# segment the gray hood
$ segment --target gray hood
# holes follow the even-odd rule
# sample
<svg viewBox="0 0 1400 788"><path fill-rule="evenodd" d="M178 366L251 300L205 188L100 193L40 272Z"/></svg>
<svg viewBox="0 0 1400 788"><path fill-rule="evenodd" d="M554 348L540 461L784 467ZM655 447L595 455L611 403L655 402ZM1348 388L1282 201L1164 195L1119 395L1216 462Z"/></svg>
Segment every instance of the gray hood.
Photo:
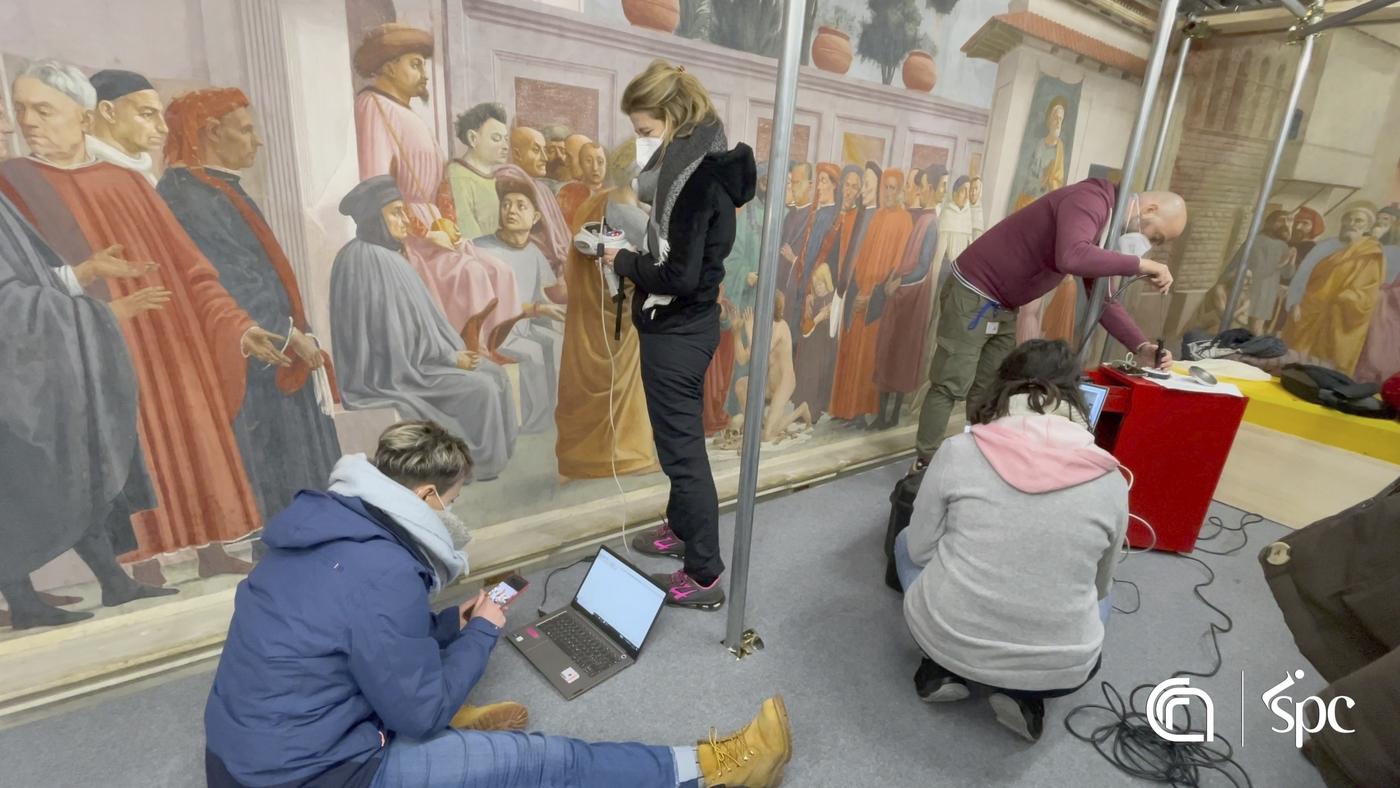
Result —
<svg viewBox="0 0 1400 788"><path fill-rule="evenodd" d="M434 593L468 571L468 559L463 552L456 550L446 528L434 510L405 487L384 475L361 453L343 456L332 470L329 490L340 495L358 498L386 512L401 526L420 549L429 557L434 575Z"/></svg>

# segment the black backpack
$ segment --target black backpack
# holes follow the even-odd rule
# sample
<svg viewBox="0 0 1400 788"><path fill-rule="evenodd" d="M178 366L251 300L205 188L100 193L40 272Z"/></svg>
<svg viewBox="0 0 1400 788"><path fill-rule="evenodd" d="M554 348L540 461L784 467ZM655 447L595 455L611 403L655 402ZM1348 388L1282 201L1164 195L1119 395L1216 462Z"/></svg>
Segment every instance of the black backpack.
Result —
<svg viewBox="0 0 1400 788"><path fill-rule="evenodd" d="M1386 419L1395 417L1395 410L1377 397L1380 387L1374 384L1358 383L1340 372L1321 366L1301 364L1288 364L1280 374L1282 385L1289 393L1306 401L1357 416Z"/></svg>
<svg viewBox="0 0 1400 788"><path fill-rule="evenodd" d="M910 523L914 503L924 476L924 471L912 471L897 482L890 495L891 508L884 541L884 551L887 562L885 582L888 587L898 592L903 592L895 567L893 550L895 540L900 531L904 530Z"/></svg>

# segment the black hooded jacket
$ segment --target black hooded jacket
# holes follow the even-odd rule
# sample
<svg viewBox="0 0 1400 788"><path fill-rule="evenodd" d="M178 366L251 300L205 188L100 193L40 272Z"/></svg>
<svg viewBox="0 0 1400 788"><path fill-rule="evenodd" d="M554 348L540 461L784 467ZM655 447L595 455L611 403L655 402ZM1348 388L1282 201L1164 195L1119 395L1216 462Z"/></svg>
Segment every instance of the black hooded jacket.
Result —
<svg viewBox="0 0 1400 788"><path fill-rule="evenodd" d="M729 151L707 154L681 190L672 210L666 232L670 245L668 259L659 266L652 254L622 250L615 258L615 271L636 286L632 295L633 322L640 333L697 334L719 324L718 295L725 273L724 263L735 241L737 209L755 197L756 167L751 147L741 143ZM675 296L671 303L642 311L644 303L651 294Z"/></svg>

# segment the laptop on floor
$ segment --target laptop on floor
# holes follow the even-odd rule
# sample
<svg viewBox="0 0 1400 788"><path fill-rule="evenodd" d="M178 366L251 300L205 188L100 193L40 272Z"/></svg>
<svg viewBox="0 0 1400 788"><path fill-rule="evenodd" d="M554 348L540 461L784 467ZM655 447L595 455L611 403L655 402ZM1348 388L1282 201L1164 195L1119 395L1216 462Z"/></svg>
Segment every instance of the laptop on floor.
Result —
<svg viewBox="0 0 1400 788"><path fill-rule="evenodd" d="M664 604L666 591L647 575L607 547L602 547L569 606L508 633L508 639L533 666L568 700L572 700L634 663Z"/></svg>

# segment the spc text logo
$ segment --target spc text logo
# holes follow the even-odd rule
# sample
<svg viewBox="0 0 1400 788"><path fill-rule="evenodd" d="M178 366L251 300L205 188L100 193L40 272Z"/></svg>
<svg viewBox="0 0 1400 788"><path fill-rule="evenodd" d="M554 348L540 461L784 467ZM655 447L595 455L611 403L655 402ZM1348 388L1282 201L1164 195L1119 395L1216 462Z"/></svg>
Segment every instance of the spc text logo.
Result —
<svg viewBox="0 0 1400 788"><path fill-rule="evenodd" d="M1336 710L1338 701L1343 701L1349 710L1356 705L1352 698L1345 696L1337 696L1327 703L1317 696L1307 696L1295 702L1292 697L1281 693L1294 685L1295 679L1302 680L1305 671L1299 670L1264 693L1262 698L1267 707L1283 722L1284 728L1270 728L1277 733L1295 733L1295 747L1302 748L1304 733L1315 734L1328 727L1340 733L1353 733L1354 730L1345 728L1337 721ZM1316 727L1308 727L1304 711L1310 704L1316 704Z"/></svg>
<svg viewBox="0 0 1400 788"><path fill-rule="evenodd" d="M1155 685L1148 698L1146 716L1151 729L1164 740L1179 743L1213 742L1215 738L1215 709L1211 696L1202 689L1191 687L1189 677L1175 677ZM1282 727L1270 727L1274 733L1293 733L1296 747L1301 748L1305 734L1312 735L1327 728L1343 734L1355 732L1339 723L1337 712L1339 701L1349 710L1355 707L1355 700L1346 696L1337 696L1328 701L1314 695L1296 699L1284 693L1305 676L1304 671L1297 670L1264 693L1261 698L1266 707L1282 722ZM1192 729L1189 710L1193 700L1199 700L1204 707L1205 719L1204 730ZM1241 740L1243 744L1245 710L1241 707ZM1184 725L1177 726L1177 710L1183 710ZM1241 681L1243 705L1243 673ZM1308 715L1310 709L1316 713Z"/></svg>

